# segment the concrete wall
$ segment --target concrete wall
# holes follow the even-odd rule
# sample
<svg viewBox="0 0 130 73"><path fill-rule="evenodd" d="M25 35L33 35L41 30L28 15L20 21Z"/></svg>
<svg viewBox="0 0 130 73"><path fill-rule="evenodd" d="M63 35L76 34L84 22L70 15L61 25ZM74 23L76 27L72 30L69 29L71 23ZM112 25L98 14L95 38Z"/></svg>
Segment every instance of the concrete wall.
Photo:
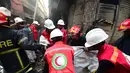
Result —
<svg viewBox="0 0 130 73"><path fill-rule="evenodd" d="M68 25L69 29L72 25L78 24L82 24L83 29L84 27L83 31L85 31L89 25L91 25L94 20L95 20L96 14L96 9L98 6L98 4L100 8L101 4L97 3L100 1L98 0L77 0L76 4L72 5L70 9L69 17L68 21L69 19L69 27ZM122 32L118 32L117 29L117 28L121 22L129 17L130 17L130 0L121 0L120 4L120 8L119 12L118 21L116 28L116 31L112 41L113 42L117 39L122 35ZM114 11L115 6L112 5L108 5L108 8L102 8L101 11L98 7L98 11L97 18L101 18L100 17L105 19L111 22L113 21ZM108 42L112 34L112 25L107 25L103 24L105 25L99 25L99 27L105 30L109 35L110 36L108 40ZM85 6L83 9L83 5L85 4Z"/></svg>
<svg viewBox="0 0 130 73"><path fill-rule="evenodd" d="M92 23L95 19L96 15L96 10L98 3L99 0L77 0L76 4L72 5L70 9L69 18L69 25L70 23L69 27L75 24L81 24L79 25L83 26L84 32L86 30L88 26L92 24Z"/></svg>
<svg viewBox="0 0 130 73"><path fill-rule="evenodd" d="M22 4L24 9L24 16L30 19L33 19L33 17L35 10L36 4L37 2L37 7L35 19L38 21L40 22L38 23L45 23L43 22L44 18L47 18L48 17L47 10L47 9L43 0L22 0Z"/></svg>

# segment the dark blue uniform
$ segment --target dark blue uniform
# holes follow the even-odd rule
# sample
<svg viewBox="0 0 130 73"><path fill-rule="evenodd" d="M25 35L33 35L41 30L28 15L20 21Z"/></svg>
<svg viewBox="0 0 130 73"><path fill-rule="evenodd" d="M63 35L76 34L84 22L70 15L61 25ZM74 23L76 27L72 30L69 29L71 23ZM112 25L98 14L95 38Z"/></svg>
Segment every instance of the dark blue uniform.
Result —
<svg viewBox="0 0 130 73"><path fill-rule="evenodd" d="M31 50L35 50L36 49L41 48L41 45L39 45L31 43L32 44L28 43L28 37L24 34L23 33L23 32L8 28L0 27L0 60L3 66L7 73L24 73L28 71L31 67L30 66L29 60L25 52L25 49Z"/></svg>
<svg viewBox="0 0 130 73"><path fill-rule="evenodd" d="M130 55L130 36L122 36L122 37L118 39L115 43L115 46L128 55Z"/></svg>

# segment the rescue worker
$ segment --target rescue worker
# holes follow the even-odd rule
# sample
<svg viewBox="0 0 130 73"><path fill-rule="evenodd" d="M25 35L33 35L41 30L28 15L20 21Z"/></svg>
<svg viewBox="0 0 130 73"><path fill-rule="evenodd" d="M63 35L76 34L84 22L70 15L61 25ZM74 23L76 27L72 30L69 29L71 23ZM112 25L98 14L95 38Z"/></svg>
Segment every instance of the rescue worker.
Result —
<svg viewBox="0 0 130 73"><path fill-rule="evenodd" d="M125 54L115 47L106 43L105 41L108 37L108 36L105 32L105 31L99 28L96 28L91 30L87 33L86 38L87 43L86 41L85 46L90 50L99 50L98 55L97 53L97 57L99 61L99 66L96 72L97 73L130 73L130 56L129 56Z"/></svg>
<svg viewBox="0 0 130 73"><path fill-rule="evenodd" d="M16 24L11 25L15 27L15 29L19 30L20 33L21 31L21 33L26 35L28 38L28 43L30 44L34 43L33 35L31 30L26 24L25 26L25 21L21 18L19 17L17 17L14 19L15 23ZM35 51L30 50L26 50L27 55L31 63L34 63L36 58L36 56Z"/></svg>
<svg viewBox="0 0 130 73"><path fill-rule="evenodd" d="M118 29L118 31L123 31L124 32L123 36L118 39L115 43L114 45L122 51L128 55L130 55L130 45L129 47L130 39L130 19L126 19L128 20L123 21L120 25Z"/></svg>
<svg viewBox="0 0 130 73"><path fill-rule="evenodd" d="M46 37L44 38L48 40L49 44L50 47L51 45L52 47L53 43L50 39L50 34L53 29L55 29L55 26L52 20L48 19L46 21L45 19L44 26L45 28L42 32L42 34L40 38L42 38L42 36Z"/></svg>
<svg viewBox="0 0 130 73"><path fill-rule="evenodd" d="M55 44L51 47L47 49L44 56L47 63L46 65L50 66L49 67L49 73L75 73L73 62L74 56L74 52L73 48L67 45L62 42L63 37L63 33L58 29L55 29L51 32L50 37L50 38Z"/></svg>
<svg viewBox="0 0 130 73"><path fill-rule="evenodd" d="M57 24L57 28L59 28L62 32L64 36L63 37L63 41L66 45L67 41L67 32L64 28L65 24L63 20L61 19L59 20L58 20Z"/></svg>
<svg viewBox="0 0 130 73"><path fill-rule="evenodd" d="M22 18L18 17L17 17L15 18L14 19L15 23L10 25L11 27L19 30L20 29L24 28L25 24L24 26L24 20Z"/></svg>
<svg viewBox="0 0 130 73"><path fill-rule="evenodd" d="M38 42L38 34L39 34L37 29L39 29L37 28L41 25L37 22L39 21L33 21L33 22L30 26L30 28L33 33L33 37L35 42Z"/></svg>
<svg viewBox="0 0 130 73"><path fill-rule="evenodd" d="M86 41L85 39L81 34L80 30L81 30L80 26L76 25L75 25L70 29L69 33L70 31L70 38L68 40L68 44L72 46L84 46L84 45Z"/></svg>
<svg viewBox="0 0 130 73"><path fill-rule="evenodd" d="M4 7L0 7L0 60L2 64L2 65L7 73L30 73L28 72L32 73L30 72L34 73L32 71L32 67L31 67L27 56L24 50L24 49L19 48L19 47L23 47L23 48L27 47L28 49L32 50L32 47L34 47L33 50L40 48L42 46L39 46L35 44L32 45L34 46L30 46L25 42L28 42L28 38L23 34L22 34L16 30L9 28L11 24L10 20L11 22L10 16L11 18L11 12L7 9Z"/></svg>
<svg viewBox="0 0 130 73"><path fill-rule="evenodd" d="M34 42L33 35L32 31L31 30L28 25L26 25L24 20L22 19L23 18L17 17L14 19L15 23L14 25L11 25L15 27L15 29L16 29L21 31L28 36L29 39L28 39L30 42ZM22 30L20 30L20 29L21 29Z"/></svg>

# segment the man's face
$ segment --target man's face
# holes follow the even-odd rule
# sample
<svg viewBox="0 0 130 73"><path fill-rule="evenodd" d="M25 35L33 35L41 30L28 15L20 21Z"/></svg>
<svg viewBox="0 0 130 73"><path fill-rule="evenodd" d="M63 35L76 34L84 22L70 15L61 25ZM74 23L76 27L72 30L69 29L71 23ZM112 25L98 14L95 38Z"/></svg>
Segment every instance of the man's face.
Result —
<svg viewBox="0 0 130 73"><path fill-rule="evenodd" d="M79 38L79 34L77 34L71 33L72 37L72 39L78 39Z"/></svg>
<svg viewBox="0 0 130 73"><path fill-rule="evenodd" d="M25 27L25 26L24 22L21 22L17 23L17 24L16 28L19 29L21 29Z"/></svg>
<svg viewBox="0 0 130 73"><path fill-rule="evenodd" d="M46 31L49 33L52 33L50 32L54 29L47 29L46 27Z"/></svg>
<svg viewBox="0 0 130 73"><path fill-rule="evenodd" d="M92 46L87 49L89 50L99 50L100 49L102 45L101 44L97 44L97 45Z"/></svg>
<svg viewBox="0 0 130 73"><path fill-rule="evenodd" d="M40 25L36 25L35 23L35 27L38 31L40 29Z"/></svg>
<svg viewBox="0 0 130 73"><path fill-rule="evenodd" d="M61 29L65 26L62 25L57 25L57 28Z"/></svg>

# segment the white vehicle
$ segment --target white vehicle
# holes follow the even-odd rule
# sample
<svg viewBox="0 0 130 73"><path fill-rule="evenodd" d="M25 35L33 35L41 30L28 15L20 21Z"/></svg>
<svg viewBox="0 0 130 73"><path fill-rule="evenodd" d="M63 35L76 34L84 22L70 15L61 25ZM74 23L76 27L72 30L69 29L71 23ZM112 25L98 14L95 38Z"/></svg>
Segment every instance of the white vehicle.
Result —
<svg viewBox="0 0 130 73"><path fill-rule="evenodd" d="M74 64L76 73L90 73L97 70L98 66L98 60L96 56L96 55L98 51L93 51L89 52L85 51L83 46L72 46L75 52L74 55Z"/></svg>

